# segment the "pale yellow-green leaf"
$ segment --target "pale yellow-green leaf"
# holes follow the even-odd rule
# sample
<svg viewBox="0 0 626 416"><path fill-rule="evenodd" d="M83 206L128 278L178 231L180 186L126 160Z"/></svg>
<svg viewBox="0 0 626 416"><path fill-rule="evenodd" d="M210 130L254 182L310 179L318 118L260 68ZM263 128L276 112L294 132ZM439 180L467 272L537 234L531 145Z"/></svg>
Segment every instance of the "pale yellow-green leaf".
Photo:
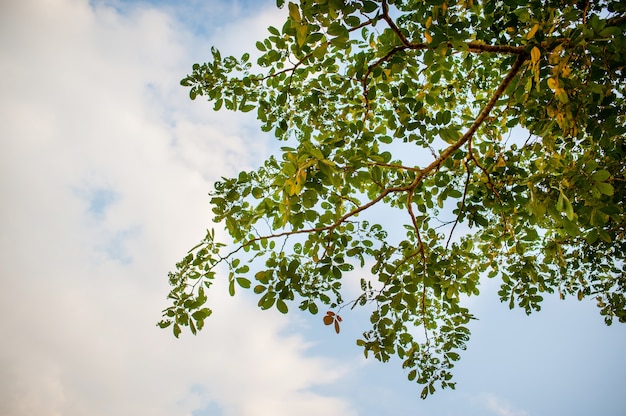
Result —
<svg viewBox="0 0 626 416"><path fill-rule="evenodd" d="M294 3L290 2L288 6L289 10L289 15L292 20L297 23L300 23L302 19L301 18L300 12L298 6Z"/></svg>
<svg viewBox="0 0 626 416"><path fill-rule="evenodd" d="M308 25L306 24L301 24L296 27L296 37L297 43L299 47L302 47L306 41L308 33Z"/></svg>

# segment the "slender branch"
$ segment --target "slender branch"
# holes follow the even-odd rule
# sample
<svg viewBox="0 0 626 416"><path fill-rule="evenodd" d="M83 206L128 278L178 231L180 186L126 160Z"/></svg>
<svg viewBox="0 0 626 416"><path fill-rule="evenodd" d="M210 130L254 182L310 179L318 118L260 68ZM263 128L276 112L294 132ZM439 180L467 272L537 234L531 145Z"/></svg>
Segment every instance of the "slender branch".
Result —
<svg viewBox="0 0 626 416"><path fill-rule="evenodd" d="M471 146L471 140L469 143L468 156L467 154L468 160L472 160L476 165L483 173L487 179L487 185L490 191L494 194L500 205L500 206L504 206L501 196L491 178L491 176L488 171L484 168L476 158L473 153ZM501 216L503 225L507 230L508 228L507 220L504 212L501 212Z"/></svg>
<svg viewBox="0 0 626 416"><path fill-rule="evenodd" d="M384 18L381 14L377 16L369 19L356 26L349 29L348 28L348 32L353 32L366 26L373 24L378 21L383 19Z"/></svg>
<svg viewBox="0 0 626 416"><path fill-rule="evenodd" d="M465 203L470 182L471 176L471 172L468 165L468 160L467 158L463 160L467 171L467 175L460 207L459 208L459 212L455 220L447 240L445 248L447 250L455 229L457 225L460 221L462 215L465 208ZM469 143L471 144L471 140Z"/></svg>
<svg viewBox="0 0 626 416"><path fill-rule="evenodd" d="M429 337L427 328L426 309L426 290L427 268L426 266L427 262L423 241L419 230L419 226L412 207L414 190L412 188L408 193L407 207L418 241L418 248L421 259L422 266L422 270L421 270L423 278L422 287L422 296L420 304L425 338L427 345L429 342Z"/></svg>
<svg viewBox="0 0 626 416"><path fill-rule="evenodd" d="M389 8L387 0L382 0L382 16L389 26L396 34L403 44L408 47L412 44L401 31L390 16L389 13Z"/></svg>
<svg viewBox="0 0 626 416"><path fill-rule="evenodd" d="M402 165L396 164L391 164L379 162L368 162L370 163L365 163L369 166L378 166L388 168L403 170L415 172L419 172L422 170L421 169L414 167L410 167Z"/></svg>
<svg viewBox="0 0 626 416"><path fill-rule="evenodd" d="M264 81L270 78L283 74L283 73L292 72L292 76L296 69L301 65L309 58L314 55L312 50L311 52L306 55L303 57L291 67L290 68L286 68L280 71L266 75L262 77L254 78L251 80L256 81Z"/></svg>
<svg viewBox="0 0 626 416"><path fill-rule="evenodd" d="M622 15L620 16L616 16L611 18L607 20L607 26L618 26L626 22L626 15Z"/></svg>
<svg viewBox="0 0 626 416"><path fill-rule="evenodd" d="M367 83L368 85L368 79L370 75L374 68L385 62L395 55L399 51L406 49L406 47L397 46L393 48L384 56L372 63L368 66L367 70L361 79L362 90L362 94L365 101L365 111L363 117L364 123L366 119L370 110L370 105L368 97L368 93L369 89Z"/></svg>
<svg viewBox="0 0 626 416"><path fill-rule="evenodd" d="M586 26L587 22L587 16L590 4L590 2L591 1L587 0L583 10L583 17L582 21Z"/></svg>

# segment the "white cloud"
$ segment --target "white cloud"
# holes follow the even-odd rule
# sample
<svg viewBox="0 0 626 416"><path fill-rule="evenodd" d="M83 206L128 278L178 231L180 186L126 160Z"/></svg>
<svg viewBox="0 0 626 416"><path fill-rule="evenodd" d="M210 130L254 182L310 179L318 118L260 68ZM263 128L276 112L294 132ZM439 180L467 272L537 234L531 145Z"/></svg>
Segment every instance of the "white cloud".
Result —
<svg viewBox="0 0 626 416"><path fill-rule="evenodd" d="M206 103L189 101L187 91L177 84L194 62L207 58L211 44L220 44L224 53L240 54L254 43L276 16L284 15L285 10L227 11L232 2L201 1L173 2L158 11L140 3L112 0L69 0L0 1L0 338L0 415L190 415L197 409L212 409L226 416L305 414L347 415L358 414L462 414L477 390L498 394L474 407L504 415L525 414L497 397L503 397L532 411L557 408L552 397L569 397L561 411L568 414L588 414L591 405L605 404L601 413L617 415L624 406L620 388L624 339L619 327L603 328L592 305L583 314L571 309L550 316L548 304L539 319L506 321L492 283L482 287L495 302L475 302L481 321L475 322L475 336L458 369L459 386L455 394L439 392L425 402L419 400L419 387L405 381L406 371L394 364L364 365L353 341L367 325L367 317L346 311L340 336L322 325L313 346L299 334L314 326L301 316L258 311L250 294L229 299L222 284L210 292L214 313L199 336L178 339L154 326L166 304L167 272L211 224L207 193L214 179L257 164L271 146L257 134L254 120L225 112L214 114ZM602 345L602 354L592 356L594 365L572 368L572 361ZM186 29L202 24L207 8L220 15L206 16L210 30L197 36ZM502 362L517 356L508 372L517 376L502 384ZM182 16L197 5L202 7L190 22L178 23L172 16ZM347 283L347 296L358 293ZM529 382L537 394L528 395ZM587 381L605 379L604 385Z"/></svg>
<svg viewBox="0 0 626 416"><path fill-rule="evenodd" d="M247 138L254 124L230 114L212 115L208 106L190 102L178 82L193 61L189 33L167 15L155 9L136 7L124 15L101 3L93 7L83 0L33 0L0 5L0 144L0 189L4 197L0 210L0 333L0 413L9 416L32 415L188 415L212 402L226 415L327 414L350 414L350 406L341 398L314 393L312 387L337 381L347 369L328 359L308 356L308 344L301 336L284 333L296 321L276 313L261 313L247 296L229 299L219 284L211 294L215 313L200 336L175 340L170 333L155 327L167 293L166 272L202 235L202 229L211 225L207 194L212 180L253 164L267 152L263 138ZM258 21L249 17L249 27L267 27L268 15L260 13ZM224 28L233 37L236 29Z"/></svg>

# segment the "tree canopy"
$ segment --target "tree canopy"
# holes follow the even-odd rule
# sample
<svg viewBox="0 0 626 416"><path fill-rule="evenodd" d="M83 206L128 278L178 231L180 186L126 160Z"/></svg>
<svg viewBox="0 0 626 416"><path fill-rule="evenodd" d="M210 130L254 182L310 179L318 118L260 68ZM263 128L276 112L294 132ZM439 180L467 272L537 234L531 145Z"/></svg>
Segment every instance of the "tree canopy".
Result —
<svg viewBox="0 0 626 416"><path fill-rule="evenodd" d="M467 307L466 297L478 295L481 279L500 279L500 300L529 313L539 311L544 295L595 299L606 324L626 321L626 214L626 126L624 97L626 82L626 3L618 1L526 0L305 0L287 3L283 28L269 27L268 37L255 43L260 56L253 66L247 53L240 57L224 56L213 47L210 62L193 65L192 72L181 81L193 99L201 95L213 103L214 110L255 111L262 130L285 142L279 155L268 158L260 168L217 181L211 200L215 221L226 227L230 241L216 241L213 229L169 273L171 306L164 310L160 327L172 327L176 337L186 325L195 335L211 312L206 291L219 273L228 277L231 296L237 288L253 289L261 309L275 308L286 314L292 305L314 314L324 308L323 322L339 332L342 308L369 307L371 325L355 343L381 362L397 355L410 378L423 385L422 398L440 387L454 387L451 371L470 337L468 324L474 317ZM360 296L344 300L341 286L360 279Z"/></svg>

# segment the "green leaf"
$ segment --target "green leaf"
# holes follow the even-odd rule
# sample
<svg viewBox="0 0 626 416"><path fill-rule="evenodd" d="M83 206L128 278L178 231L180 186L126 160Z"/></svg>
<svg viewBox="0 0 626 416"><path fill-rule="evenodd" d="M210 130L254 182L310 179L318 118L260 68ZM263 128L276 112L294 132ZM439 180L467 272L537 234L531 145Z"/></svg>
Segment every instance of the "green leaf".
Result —
<svg viewBox="0 0 626 416"><path fill-rule="evenodd" d="M328 28L328 33L332 36L347 38L349 35L349 33L346 27L342 25L339 21L336 21L331 24Z"/></svg>
<svg viewBox="0 0 626 416"><path fill-rule="evenodd" d="M280 36L280 31L276 28L272 26L270 26L269 25L268 30L271 34L276 36Z"/></svg>
<svg viewBox="0 0 626 416"><path fill-rule="evenodd" d="M318 59L322 59L325 55L327 51L328 45L325 41L324 42L320 44L317 48L315 48L313 52L313 56Z"/></svg>
<svg viewBox="0 0 626 416"><path fill-rule="evenodd" d="M611 176L609 172L605 170L601 170L596 172L592 175L592 179L596 182L603 182L607 181L610 177Z"/></svg>
<svg viewBox="0 0 626 416"><path fill-rule="evenodd" d="M564 207L567 219L568 218L571 222L574 218L574 214L573 207L571 203L567 197L564 197Z"/></svg>
<svg viewBox="0 0 626 416"><path fill-rule="evenodd" d="M371 13L377 10L379 6L378 4L373 1L368 0L364 0L363 3L362 8L362 12L367 13Z"/></svg>
<svg viewBox="0 0 626 416"><path fill-rule="evenodd" d="M258 305L261 309L266 310L271 308L274 304L276 300L274 293L270 292L268 292L263 296L262 296L258 303Z"/></svg>
<svg viewBox="0 0 626 416"><path fill-rule="evenodd" d="M453 144L457 142L461 138L461 134L457 129L448 127L444 127L446 128L441 128L439 131L440 137L446 142L450 144Z"/></svg>
<svg viewBox="0 0 626 416"><path fill-rule="evenodd" d="M594 244L598 239L599 235L598 230L594 229L593 229L587 234L586 238L585 238L588 244Z"/></svg>
<svg viewBox="0 0 626 416"><path fill-rule="evenodd" d="M289 15L292 20L297 23L300 23L302 20L298 6L295 3L289 2L288 7L289 11Z"/></svg>
<svg viewBox="0 0 626 416"><path fill-rule="evenodd" d="M357 16L352 15L345 18L345 22L351 27L355 27L359 25L361 22L361 21L358 16Z"/></svg>
<svg viewBox="0 0 626 416"><path fill-rule="evenodd" d="M284 314L285 314L288 312L288 308L286 304L283 300L279 298L279 299L276 300L276 306L279 311Z"/></svg>
<svg viewBox="0 0 626 416"><path fill-rule="evenodd" d="M241 277L237 278L236 277L236 281L239 286L245 289L247 289L251 287L251 281L245 278Z"/></svg>
<svg viewBox="0 0 626 416"><path fill-rule="evenodd" d="M243 112L247 112L251 111L256 108L255 105L250 104L246 104L242 102L239 109Z"/></svg>
<svg viewBox="0 0 626 416"><path fill-rule="evenodd" d="M192 314L193 319L198 320L200 321L205 319L211 315L212 311L208 308L202 308Z"/></svg>
<svg viewBox="0 0 626 416"><path fill-rule="evenodd" d="M172 321L170 320L161 320L157 325L161 328L165 328L169 327L172 323ZM172 317L175 316L172 314L171 316L169 314L170 311L168 311L168 316L169 316Z"/></svg>
<svg viewBox="0 0 626 416"><path fill-rule="evenodd" d="M563 221L563 226L565 230L568 234L569 235L573 237L577 237L580 233L580 229L577 223L572 221L568 219L567 219Z"/></svg>
<svg viewBox="0 0 626 416"><path fill-rule="evenodd" d="M307 39L308 31L309 26L305 24L301 24L297 26L296 27L296 38L298 46L301 47L305 44Z"/></svg>
<svg viewBox="0 0 626 416"><path fill-rule="evenodd" d="M573 207L570 201L564 193L560 191L556 206L557 210L561 212L565 212L566 216L569 221L572 221L574 217Z"/></svg>
<svg viewBox="0 0 626 416"><path fill-rule="evenodd" d="M603 194L609 196L613 196L614 194L614 189L612 185L606 182L600 182L595 184L595 187Z"/></svg>

